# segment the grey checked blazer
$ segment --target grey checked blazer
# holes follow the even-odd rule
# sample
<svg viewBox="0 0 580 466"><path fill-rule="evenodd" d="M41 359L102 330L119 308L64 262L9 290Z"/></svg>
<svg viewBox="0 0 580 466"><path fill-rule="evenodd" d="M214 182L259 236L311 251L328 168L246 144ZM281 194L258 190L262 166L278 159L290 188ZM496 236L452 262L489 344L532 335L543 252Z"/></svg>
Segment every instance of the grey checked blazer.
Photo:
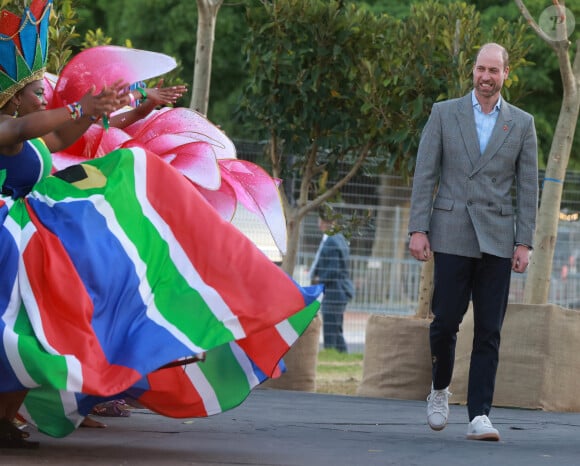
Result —
<svg viewBox="0 0 580 466"><path fill-rule="evenodd" d="M418 151L412 191L409 231L427 231L432 251L471 257L480 257L484 253L507 258L512 257L515 242L532 246L538 200L537 139L532 116L503 100L496 124L484 153L480 154L478 138L474 120L471 93L463 97L434 104L428 121L423 131ZM515 204L512 198L512 187L516 188Z"/></svg>

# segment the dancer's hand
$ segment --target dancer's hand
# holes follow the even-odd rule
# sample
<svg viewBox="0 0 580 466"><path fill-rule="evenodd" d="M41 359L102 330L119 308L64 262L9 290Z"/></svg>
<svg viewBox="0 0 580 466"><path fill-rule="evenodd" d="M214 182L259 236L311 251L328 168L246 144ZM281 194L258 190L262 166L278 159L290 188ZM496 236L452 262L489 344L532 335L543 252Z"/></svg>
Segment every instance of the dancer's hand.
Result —
<svg viewBox="0 0 580 466"><path fill-rule="evenodd" d="M109 86L104 87L99 94L94 94L95 90L95 86L92 86L90 90L83 96L79 102L82 108L83 115L97 119L103 116L108 115L121 107L122 103L123 89L127 87L127 84L122 81L117 81Z"/></svg>
<svg viewBox="0 0 580 466"><path fill-rule="evenodd" d="M168 87L162 87L163 83L163 79L161 79L155 88L146 88L145 91L147 95L147 101L155 106L173 104L187 92L187 87L183 85L179 85Z"/></svg>

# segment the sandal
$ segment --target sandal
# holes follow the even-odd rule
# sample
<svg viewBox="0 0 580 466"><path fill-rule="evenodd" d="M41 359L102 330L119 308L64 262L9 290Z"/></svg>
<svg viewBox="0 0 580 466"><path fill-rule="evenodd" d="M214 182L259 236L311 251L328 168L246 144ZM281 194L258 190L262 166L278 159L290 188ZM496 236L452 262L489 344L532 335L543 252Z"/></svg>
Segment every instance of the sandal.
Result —
<svg viewBox="0 0 580 466"><path fill-rule="evenodd" d="M130 412L130 406L123 399L119 399L101 403L93 407L92 413L99 416L110 417L129 417L131 413Z"/></svg>
<svg viewBox="0 0 580 466"><path fill-rule="evenodd" d="M3 418L0 421L0 448L30 449L35 449L39 448L39 442L26 440L29 436L29 434L20 430L9 419Z"/></svg>
<svg viewBox="0 0 580 466"><path fill-rule="evenodd" d="M26 428L28 427L28 421L19 413L17 413L13 421L13 423L16 427L22 431ZM25 432L23 433L26 434L26 439L30 435Z"/></svg>

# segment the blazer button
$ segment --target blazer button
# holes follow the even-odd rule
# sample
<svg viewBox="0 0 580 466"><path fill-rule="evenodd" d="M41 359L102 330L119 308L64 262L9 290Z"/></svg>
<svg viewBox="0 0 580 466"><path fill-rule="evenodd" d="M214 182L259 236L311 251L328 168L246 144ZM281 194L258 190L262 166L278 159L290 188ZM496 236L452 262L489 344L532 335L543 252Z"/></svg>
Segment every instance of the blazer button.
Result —
<svg viewBox="0 0 580 466"><path fill-rule="evenodd" d="M491 182L492 180L492 183L494 183L496 182L496 178L494 178L496 177L492 178Z"/></svg>

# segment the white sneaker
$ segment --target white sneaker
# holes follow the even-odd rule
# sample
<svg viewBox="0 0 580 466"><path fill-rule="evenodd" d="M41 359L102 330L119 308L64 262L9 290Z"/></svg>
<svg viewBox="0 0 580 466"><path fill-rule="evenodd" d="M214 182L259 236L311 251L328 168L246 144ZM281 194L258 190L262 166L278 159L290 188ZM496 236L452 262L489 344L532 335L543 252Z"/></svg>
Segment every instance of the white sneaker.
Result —
<svg viewBox="0 0 580 466"><path fill-rule="evenodd" d="M467 435L467 439L474 440L478 440L499 441L500 438L498 430L494 428L489 418L485 415L481 415L475 417L468 425Z"/></svg>
<svg viewBox="0 0 580 466"><path fill-rule="evenodd" d="M451 394L447 388L439 390L432 389L430 394L427 398L427 418L429 426L434 430L439 431L445 428L449 414L448 399Z"/></svg>

